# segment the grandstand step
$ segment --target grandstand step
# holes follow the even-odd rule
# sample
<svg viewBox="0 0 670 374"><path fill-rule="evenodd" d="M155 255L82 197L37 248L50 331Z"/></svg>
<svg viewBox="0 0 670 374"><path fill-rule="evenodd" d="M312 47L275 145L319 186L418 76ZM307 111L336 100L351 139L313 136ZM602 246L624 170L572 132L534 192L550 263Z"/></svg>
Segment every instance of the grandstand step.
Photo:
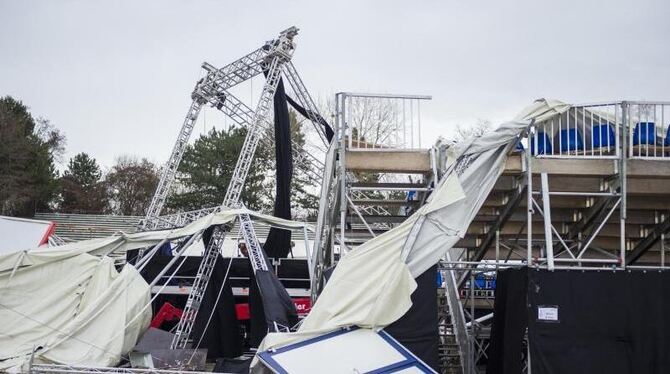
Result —
<svg viewBox="0 0 670 374"><path fill-rule="evenodd" d="M351 149L346 152L345 158L346 168L349 171L366 171L390 173L431 173L430 154L428 149L361 149L351 150Z"/></svg>

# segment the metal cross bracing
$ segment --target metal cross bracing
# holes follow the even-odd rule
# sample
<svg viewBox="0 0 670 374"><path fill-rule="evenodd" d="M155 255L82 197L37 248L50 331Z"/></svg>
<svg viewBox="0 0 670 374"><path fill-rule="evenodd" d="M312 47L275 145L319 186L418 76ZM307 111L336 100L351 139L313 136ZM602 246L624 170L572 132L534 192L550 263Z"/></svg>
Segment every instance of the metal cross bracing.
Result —
<svg viewBox="0 0 670 374"><path fill-rule="evenodd" d="M337 93L336 98L336 117L338 152L339 216L339 222L333 225L339 233L340 252L345 252L381 232L391 229L401 216L408 214L391 213L403 211L403 206L422 204L431 190L430 185L435 180L434 173L435 168L429 166L433 160L428 161L430 150L416 149L421 143L420 101L431 100L430 96L345 93ZM392 154L397 151L401 151L394 156L401 160L407 155L421 158L425 156L425 169L407 172L402 165L396 165L393 159L384 160L386 154ZM364 170L360 170L350 164L347 156L355 151L360 163ZM411 173L419 174L418 179L423 179L423 183L406 183ZM365 163L372 157L382 161L379 169ZM402 195L401 200L388 198L393 195ZM374 217L374 222L368 222L367 217ZM374 176L366 181L367 176Z"/></svg>
<svg viewBox="0 0 670 374"><path fill-rule="evenodd" d="M231 208L239 207L239 199L258 144L262 135L262 129L258 124L270 114L270 108L280 77L280 66L283 62L282 58L274 57L269 65L266 80L252 124L247 133L236 166L234 170L222 205ZM171 348L184 348L188 345L190 334L198 312L205 291L224 241L227 228L216 226L213 230L212 236L206 248L192 288L187 300L182 316L177 326Z"/></svg>
<svg viewBox="0 0 670 374"><path fill-rule="evenodd" d="M249 257L254 273L259 270L266 271L268 270L268 264L261 247L256 236L253 224L248 214L239 214L240 223L240 227L247 246Z"/></svg>
<svg viewBox="0 0 670 374"><path fill-rule="evenodd" d="M560 268L570 267L603 269L654 266L664 255L662 241L667 232L662 224L670 209L666 198L670 193L670 153L667 121L670 117L670 102L632 102L615 102L566 106L553 116L534 123L529 134L522 134L519 147L509 155L507 167L498 181L515 184L493 189L460 245L472 250L471 262L491 257L496 233L501 235L500 245L512 248L516 260L522 246L525 261L533 266Z"/></svg>
<svg viewBox="0 0 670 374"><path fill-rule="evenodd" d="M521 136L523 149L514 151L509 157L510 161L460 244L467 249L465 258L452 262L452 266L462 266L459 284L461 297L471 327L476 313L467 312L466 304L476 307L478 312L491 308L489 301L494 291L473 289L473 276L486 261L492 261L494 249L496 262L505 261L507 266L529 266L551 269L609 270L614 271L637 268L660 269L664 267L665 237L670 230L668 202L670 173L667 124L661 125L667 103L619 102L615 103L571 106L559 116L530 126L529 133ZM481 333L469 328L474 344L471 354L475 363L485 355L486 331L484 326ZM519 169L509 166L518 161Z"/></svg>
<svg viewBox="0 0 670 374"><path fill-rule="evenodd" d="M447 252L445 256L438 264L438 270L442 275L443 285L438 290L438 312L440 324L440 344L443 372L474 373L480 372L487 361L487 349L490 343L491 324L493 320L493 301L495 293L495 275L497 270L524 266L520 261L497 260L477 261L466 261L467 251L454 248ZM459 286L457 280L463 274L468 274L468 282L463 286ZM452 300L446 300L449 295Z"/></svg>
<svg viewBox="0 0 670 374"><path fill-rule="evenodd" d="M346 154L352 145L353 140L350 135L353 126L347 124L347 100L360 95L340 93L336 97L336 111L335 136L327 152L320 197L319 210L317 219L313 261L312 298L316 299L321 288L323 271L337 263L337 244L341 255L358 244L374 236L379 232L385 231L393 227L393 220L404 218L392 214L385 204L379 204L379 197L374 198L374 194L381 196L389 192L389 188L399 191L412 190L416 185L407 186L407 183L400 183L395 180L380 178L370 186L362 187L352 187L351 183L357 183L357 175L347 168ZM369 100L380 98L384 100L427 100L428 96L394 95L379 95L359 94ZM380 123L386 130L398 132L403 130L401 121L392 124ZM361 231L361 238L348 237L343 234L347 228ZM403 138L400 134L389 137L396 141ZM366 124L366 129L374 133L371 124ZM421 150L421 157L429 155L428 151ZM421 188L423 193L429 193L429 188ZM435 168L428 168L426 173L430 174ZM357 137L358 145L362 144L362 138ZM371 216L377 222L367 222ZM389 147L380 147L388 151L394 149ZM415 133L420 133L418 127L414 126ZM402 151L413 152L404 148ZM360 219L360 223L352 222ZM341 219L336 219L339 214ZM348 222L347 217L352 217ZM336 235L339 230L340 235Z"/></svg>
<svg viewBox="0 0 670 374"><path fill-rule="evenodd" d="M520 145L509 156L503 172L469 228L466 236L455 246L464 248L463 255L449 264L458 277L459 292L471 346L470 357L475 366L484 356L489 334L487 324L480 323L482 313L492 310L493 289L479 289L475 277L483 272L482 267L495 260L496 268L527 266L553 269L610 270L615 271L634 268L663 269L665 262L666 236L670 230L670 205L667 198L670 194L670 159L668 119L668 103L654 102L618 102L567 106L559 114L531 125L527 134L522 134ZM650 263L657 260L661 266ZM524 360L530 361L527 352Z"/></svg>
<svg viewBox="0 0 670 374"><path fill-rule="evenodd" d="M164 168L155 193L148 209L144 226L150 225L152 220L159 216L167 198L178 168L199 113L204 104L214 102L218 105L228 105L224 99L228 89L240 83L250 79L268 70L271 64L278 60L284 62L290 60L295 47L292 41L298 30L294 26L280 33L277 39L268 42L260 48L249 54L220 69L216 69L207 63L202 65L208 72L206 76L197 82L192 94L193 101L189 109L170 157ZM274 75L279 76L279 70ZM218 90L212 90L215 86Z"/></svg>
<svg viewBox="0 0 670 374"><path fill-rule="evenodd" d="M466 326L466 321L462 306L459 299L458 285L454 271L446 271L444 281L444 293L449 320L450 333L448 337L450 342L455 344L458 356L452 356L449 364L457 369L461 369L463 374L471 374L474 370L471 359L471 347ZM451 262L451 254L447 252L445 259Z"/></svg>
<svg viewBox="0 0 670 374"><path fill-rule="evenodd" d="M307 110L318 131L321 124L315 122L320 116L304 85L292 65L287 69L282 68L290 61L294 48L291 40L297 30L290 29L281 34L279 39L266 45L264 50L276 50L269 62L267 59L260 64L261 71L265 73L266 80L256 110L252 111L227 91L225 76L220 70L209 69L210 72L218 72L212 79L206 80L207 84L202 86L202 92L207 93L213 105L227 114L235 121L248 126L248 131L221 207L235 208L239 206L239 199L257 147L272 122L272 102L283 70L288 71L287 78L297 94L298 100ZM193 286L181 319L177 326L171 348L182 348L188 345L190 335L202 298L225 238L227 227L214 227L210 242L207 246ZM257 241L248 215L241 215L241 222L245 236L249 236L250 244L256 244L258 248L250 247L250 253L254 269L268 269ZM298 162L309 162L313 165L320 165L313 156L310 161L309 157L298 158ZM196 217L207 212L202 210L191 216ZM243 80L236 80L237 84Z"/></svg>

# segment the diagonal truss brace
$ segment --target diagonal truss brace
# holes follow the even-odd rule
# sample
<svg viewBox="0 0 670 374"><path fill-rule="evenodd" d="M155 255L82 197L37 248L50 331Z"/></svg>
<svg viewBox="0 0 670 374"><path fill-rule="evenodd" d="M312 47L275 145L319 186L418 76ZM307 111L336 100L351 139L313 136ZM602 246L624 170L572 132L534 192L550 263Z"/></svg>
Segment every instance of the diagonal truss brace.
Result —
<svg viewBox="0 0 670 374"><path fill-rule="evenodd" d="M265 43L262 47L220 69L217 69L206 63L202 65L209 73L197 83L191 95L193 100L179 133L178 137L169 159L162 172L158 185L147 212L145 220L140 224L143 229L150 229L152 223L160 214L165 203L196 121L203 105L211 100L211 91L206 90L210 86L215 85L225 90L254 77L264 72L272 61L279 59L283 61L289 61L295 48L293 38L297 33L297 28L292 27L280 33L279 38Z"/></svg>
<svg viewBox="0 0 670 374"><path fill-rule="evenodd" d="M260 141L262 134L260 123L270 114L270 108L280 77L280 66L284 61L279 57L275 57L269 66L266 80L252 124L248 131L222 205L225 207L234 208L238 207L240 195L251 165L255 151ZM216 261L225 239L227 228L216 226L213 230L212 237L205 250L201 264L196 275L196 279L190 293L181 318L177 326L171 348L185 348L188 344L191 331Z"/></svg>

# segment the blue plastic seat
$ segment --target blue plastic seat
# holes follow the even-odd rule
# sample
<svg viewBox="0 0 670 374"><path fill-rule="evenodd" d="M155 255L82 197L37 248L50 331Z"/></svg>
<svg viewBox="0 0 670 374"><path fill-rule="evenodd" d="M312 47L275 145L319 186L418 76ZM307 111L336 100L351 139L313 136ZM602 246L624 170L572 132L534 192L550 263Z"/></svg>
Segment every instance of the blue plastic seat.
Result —
<svg viewBox="0 0 670 374"><path fill-rule="evenodd" d="M603 123L605 124L595 125L592 128L592 140L593 148L608 147L614 147L616 143L615 132L611 125L607 123Z"/></svg>
<svg viewBox="0 0 670 374"><path fill-rule="evenodd" d="M633 133L633 145L654 145L656 140L655 123L653 122L638 122L635 127Z"/></svg>
<svg viewBox="0 0 670 374"><path fill-rule="evenodd" d="M551 141L548 135L545 132L539 131L536 136L532 136L530 141L531 155L546 154L552 154L552 146ZM537 150L537 154L535 148L535 139L537 136L537 141L538 145Z"/></svg>
<svg viewBox="0 0 670 374"><path fill-rule="evenodd" d="M574 128L569 129L565 129L561 130L560 135L560 146L561 152L566 152L578 150L584 150L583 138L580 132Z"/></svg>
<svg viewBox="0 0 670 374"><path fill-rule="evenodd" d="M666 136L664 142L664 146L666 147L670 147L670 126L668 126L668 128L666 132Z"/></svg>

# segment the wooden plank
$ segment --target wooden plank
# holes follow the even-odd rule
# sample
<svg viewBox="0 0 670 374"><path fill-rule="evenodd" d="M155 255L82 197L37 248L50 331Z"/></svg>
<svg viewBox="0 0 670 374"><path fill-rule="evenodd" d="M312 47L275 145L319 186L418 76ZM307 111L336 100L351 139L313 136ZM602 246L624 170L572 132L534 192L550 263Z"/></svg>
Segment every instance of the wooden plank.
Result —
<svg viewBox="0 0 670 374"><path fill-rule="evenodd" d="M551 175L584 176L597 176L604 177L616 174L618 160L610 159L590 159L568 158L533 158L533 162L532 169L534 174L539 174L545 172ZM670 158L666 160L629 159L627 162L628 176L632 178L661 178L670 179ZM504 171L504 175L515 175L523 172L521 155L517 154L512 154L507 159Z"/></svg>
<svg viewBox="0 0 670 374"><path fill-rule="evenodd" d="M353 171L381 172L392 173L427 173L431 171L430 158L429 151L425 149L413 150L400 150L377 149L373 150L347 150L345 157L346 170Z"/></svg>

